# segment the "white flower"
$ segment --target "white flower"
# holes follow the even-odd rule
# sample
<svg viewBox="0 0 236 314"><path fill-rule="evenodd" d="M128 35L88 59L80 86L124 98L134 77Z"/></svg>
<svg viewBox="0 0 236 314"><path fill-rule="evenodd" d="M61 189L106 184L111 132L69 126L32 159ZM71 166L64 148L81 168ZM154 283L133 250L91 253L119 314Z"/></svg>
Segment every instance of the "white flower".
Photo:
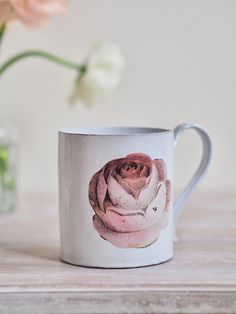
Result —
<svg viewBox="0 0 236 314"><path fill-rule="evenodd" d="M117 88L120 82L121 73L124 66L124 59L120 51L118 46L114 44L102 43L93 47L85 65L85 69L80 75L75 85L75 88L71 97L71 103L74 104L78 100L82 101L88 105L93 105L107 102L116 88Z"/></svg>
<svg viewBox="0 0 236 314"><path fill-rule="evenodd" d="M122 70L124 66L124 59L119 48L116 44L112 43L108 44L109 43L99 43L94 46L91 52L88 63L90 67L94 67L104 69L102 70L118 71L118 72Z"/></svg>

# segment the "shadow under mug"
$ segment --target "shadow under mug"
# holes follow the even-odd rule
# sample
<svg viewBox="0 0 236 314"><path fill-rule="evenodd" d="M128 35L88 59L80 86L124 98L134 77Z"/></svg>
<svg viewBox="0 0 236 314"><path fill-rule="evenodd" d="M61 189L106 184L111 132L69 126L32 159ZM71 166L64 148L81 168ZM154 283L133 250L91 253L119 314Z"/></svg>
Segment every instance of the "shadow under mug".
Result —
<svg viewBox="0 0 236 314"><path fill-rule="evenodd" d="M61 259L66 262L81 266L111 268L122 268L144 266L162 263L173 257L173 243L176 221L185 203L207 170L211 157L211 140L206 130L201 126L194 124L181 124L172 131L163 129L153 128L122 127L116 128L87 128L65 129L59 132L59 202L61 245ZM203 146L203 151L200 165L189 183L173 204L173 176L175 147L182 133L188 129L195 129L200 136Z"/></svg>

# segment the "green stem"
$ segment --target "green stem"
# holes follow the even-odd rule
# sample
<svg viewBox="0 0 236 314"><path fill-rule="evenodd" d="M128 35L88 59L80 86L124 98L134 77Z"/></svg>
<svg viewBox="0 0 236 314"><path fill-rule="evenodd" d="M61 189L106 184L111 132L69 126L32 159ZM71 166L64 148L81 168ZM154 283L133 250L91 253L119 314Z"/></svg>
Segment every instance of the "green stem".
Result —
<svg viewBox="0 0 236 314"><path fill-rule="evenodd" d="M5 31L6 31L6 24L4 24L0 26L0 45L1 45Z"/></svg>
<svg viewBox="0 0 236 314"><path fill-rule="evenodd" d="M57 56L47 52L38 50L29 50L18 54L9 59L4 63L0 67L0 76L10 67L15 63L23 59L30 57L38 57L43 58L58 64L75 70L79 70L85 66L81 65L69 61Z"/></svg>

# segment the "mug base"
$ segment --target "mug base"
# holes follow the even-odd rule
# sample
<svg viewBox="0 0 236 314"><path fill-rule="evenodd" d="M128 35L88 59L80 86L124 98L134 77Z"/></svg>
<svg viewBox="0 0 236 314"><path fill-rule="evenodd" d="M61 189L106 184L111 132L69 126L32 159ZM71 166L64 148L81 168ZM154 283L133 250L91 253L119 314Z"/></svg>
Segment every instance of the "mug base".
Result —
<svg viewBox="0 0 236 314"><path fill-rule="evenodd" d="M126 269L137 268L141 268L155 266L168 262L173 259L173 256L172 256L167 259L159 262L147 264L142 265L128 266L99 266L85 265L78 263L71 262L66 260L67 259L62 258L62 257L60 258L61 262L75 266L80 267L88 268L101 269Z"/></svg>

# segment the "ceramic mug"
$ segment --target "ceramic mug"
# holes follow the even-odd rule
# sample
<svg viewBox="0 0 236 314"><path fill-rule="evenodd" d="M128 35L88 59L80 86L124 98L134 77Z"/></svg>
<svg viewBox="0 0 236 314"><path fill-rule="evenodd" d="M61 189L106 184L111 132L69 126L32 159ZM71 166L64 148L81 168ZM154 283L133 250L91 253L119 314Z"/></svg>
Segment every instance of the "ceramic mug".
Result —
<svg viewBox="0 0 236 314"><path fill-rule="evenodd" d="M59 202L61 245L61 259L66 262L77 265L83 266L109 268L120 268L144 266L162 263L173 257L173 241L176 220L184 204L205 173L209 164L211 156L211 140L206 130L201 126L194 124L181 124L172 131L164 129L127 127L113 128L90 128L66 129L59 132ZM173 205L173 175L175 147L182 133L188 129L195 129L200 136L203 146L203 152L200 164L192 179Z"/></svg>

